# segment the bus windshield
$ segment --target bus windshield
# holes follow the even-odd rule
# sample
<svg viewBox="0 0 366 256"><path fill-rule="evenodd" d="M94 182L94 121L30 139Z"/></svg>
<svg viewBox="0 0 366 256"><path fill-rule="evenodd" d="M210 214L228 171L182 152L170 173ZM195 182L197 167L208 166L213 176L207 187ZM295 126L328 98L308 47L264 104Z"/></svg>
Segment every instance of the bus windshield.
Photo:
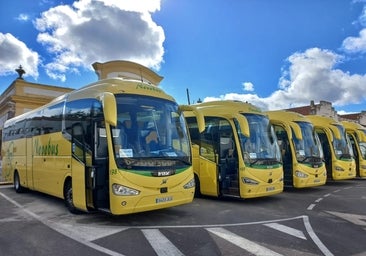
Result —
<svg viewBox="0 0 366 256"><path fill-rule="evenodd" d="M343 126L339 125L334 125L339 131L340 135L341 133L341 137L342 138L338 139L333 135L334 140L333 141L333 146L337 159L349 159L353 158L353 152L351 144L347 136L346 137L345 129Z"/></svg>
<svg viewBox="0 0 366 256"><path fill-rule="evenodd" d="M178 110L178 105L174 102L162 99L139 95L116 95L117 107L117 126L112 128L114 148L117 163L120 168L137 168L142 167L167 168L172 167L176 168L180 166L185 167L191 163L191 156L189 140L183 115Z"/></svg>
<svg viewBox="0 0 366 256"><path fill-rule="evenodd" d="M359 143L361 154L362 159L366 159L366 142L359 142Z"/></svg>
<svg viewBox="0 0 366 256"><path fill-rule="evenodd" d="M245 163L251 166L255 164L264 165L270 165L274 164L281 163L281 157L279 148L275 134L273 128L270 124L269 120L266 116L255 114L244 114L244 115L248 122L250 131L250 137L246 137L243 133L242 135L239 128L238 130L240 141Z"/></svg>
<svg viewBox="0 0 366 256"><path fill-rule="evenodd" d="M318 135L315 132L312 124L307 122L296 122L300 127L302 135L302 140L298 139L294 134L293 139L296 152L296 157L299 162L304 163L308 163L316 161L321 161L323 157L323 153L319 139Z"/></svg>

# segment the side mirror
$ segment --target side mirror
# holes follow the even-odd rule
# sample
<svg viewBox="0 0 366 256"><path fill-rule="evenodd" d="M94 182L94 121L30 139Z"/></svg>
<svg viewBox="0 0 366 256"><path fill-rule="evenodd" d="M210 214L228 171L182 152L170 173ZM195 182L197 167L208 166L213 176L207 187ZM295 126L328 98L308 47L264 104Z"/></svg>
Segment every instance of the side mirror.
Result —
<svg viewBox="0 0 366 256"><path fill-rule="evenodd" d="M115 97L112 93L108 92L104 92L101 98L102 103L104 112L105 121L111 125L114 126L118 125L117 124L117 106Z"/></svg>

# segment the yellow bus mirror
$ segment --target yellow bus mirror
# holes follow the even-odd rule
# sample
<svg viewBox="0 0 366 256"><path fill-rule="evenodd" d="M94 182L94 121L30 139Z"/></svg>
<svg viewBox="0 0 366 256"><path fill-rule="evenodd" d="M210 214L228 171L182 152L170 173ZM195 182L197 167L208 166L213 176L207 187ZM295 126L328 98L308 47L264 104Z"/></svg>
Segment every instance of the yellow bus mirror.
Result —
<svg viewBox="0 0 366 256"><path fill-rule="evenodd" d="M233 116L238 120L240 126L241 132L241 133L247 137L250 137L250 131L248 122L246 118L241 114L237 114Z"/></svg>
<svg viewBox="0 0 366 256"><path fill-rule="evenodd" d="M105 121L111 125L114 126L118 125L117 124L117 106L115 97L112 93L108 92L104 92L101 98L102 103L104 112Z"/></svg>
<svg viewBox="0 0 366 256"><path fill-rule="evenodd" d="M276 120L272 119L270 119L270 123L274 128L276 132L276 128L274 127L278 126L285 130L285 131L287 135L289 140L292 140L292 134L290 125L288 125L288 124L281 121Z"/></svg>
<svg viewBox="0 0 366 256"><path fill-rule="evenodd" d="M297 123L293 122L291 123L291 127L295 135L295 136L298 140L302 140L303 139L302 136L301 128L300 127Z"/></svg>
<svg viewBox="0 0 366 256"><path fill-rule="evenodd" d="M205 129L205 122L203 114L195 107L188 105L180 105L179 108L180 111L192 111L194 114L196 118L199 131L201 134Z"/></svg>
<svg viewBox="0 0 366 256"><path fill-rule="evenodd" d="M337 126L335 126L331 125L330 127L329 125L330 130L333 132L334 136L336 139L340 139L341 137L340 131L339 130Z"/></svg>
<svg viewBox="0 0 366 256"><path fill-rule="evenodd" d="M366 136L365 131L361 130L356 130L356 135L357 133L358 139L362 142L366 142Z"/></svg>

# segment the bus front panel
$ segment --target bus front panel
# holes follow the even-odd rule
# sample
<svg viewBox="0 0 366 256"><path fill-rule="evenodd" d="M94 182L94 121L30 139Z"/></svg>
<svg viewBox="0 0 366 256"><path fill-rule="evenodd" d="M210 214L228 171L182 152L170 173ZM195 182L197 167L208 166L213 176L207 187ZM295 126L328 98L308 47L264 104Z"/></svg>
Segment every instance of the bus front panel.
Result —
<svg viewBox="0 0 366 256"><path fill-rule="evenodd" d="M154 177L147 174L137 173L114 169L115 170L110 170L110 192L110 209L112 214L126 214L153 210L175 206L192 202L194 195L194 181L192 167L189 167L179 173L170 176Z"/></svg>
<svg viewBox="0 0 366 256"><path fill-rule="evenodd" d="M257 197L268 196L280 193L283 191L283 170L281 165L268 169L258 169L249 167L245 167L244 171L240 171L240 196L243 198L253 198Z"/></svg>

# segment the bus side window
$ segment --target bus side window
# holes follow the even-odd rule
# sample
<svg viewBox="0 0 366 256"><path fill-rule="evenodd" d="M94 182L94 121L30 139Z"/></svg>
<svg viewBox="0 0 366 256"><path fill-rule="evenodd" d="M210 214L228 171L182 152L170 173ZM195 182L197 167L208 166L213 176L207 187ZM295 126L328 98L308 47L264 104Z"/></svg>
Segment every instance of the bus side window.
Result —
<svg viewBox="0 0 366 256"><path fill-rule="evenodd" d="M97 134L96 139L97 137L96 148L96 157L99 158L106 158L108 154L107 141L106 131L105 127L102 127L98 126L97 129Z"/></svg>
<svg viewBox="0 0 366 256"><path fill-rule="evenodd" d="M82 125L80 123L76 123L72 125L72 149L72 153L79 159L83 162L85 162L85 156L84 151L85 153L84 140L84 133Z"/></svg>

